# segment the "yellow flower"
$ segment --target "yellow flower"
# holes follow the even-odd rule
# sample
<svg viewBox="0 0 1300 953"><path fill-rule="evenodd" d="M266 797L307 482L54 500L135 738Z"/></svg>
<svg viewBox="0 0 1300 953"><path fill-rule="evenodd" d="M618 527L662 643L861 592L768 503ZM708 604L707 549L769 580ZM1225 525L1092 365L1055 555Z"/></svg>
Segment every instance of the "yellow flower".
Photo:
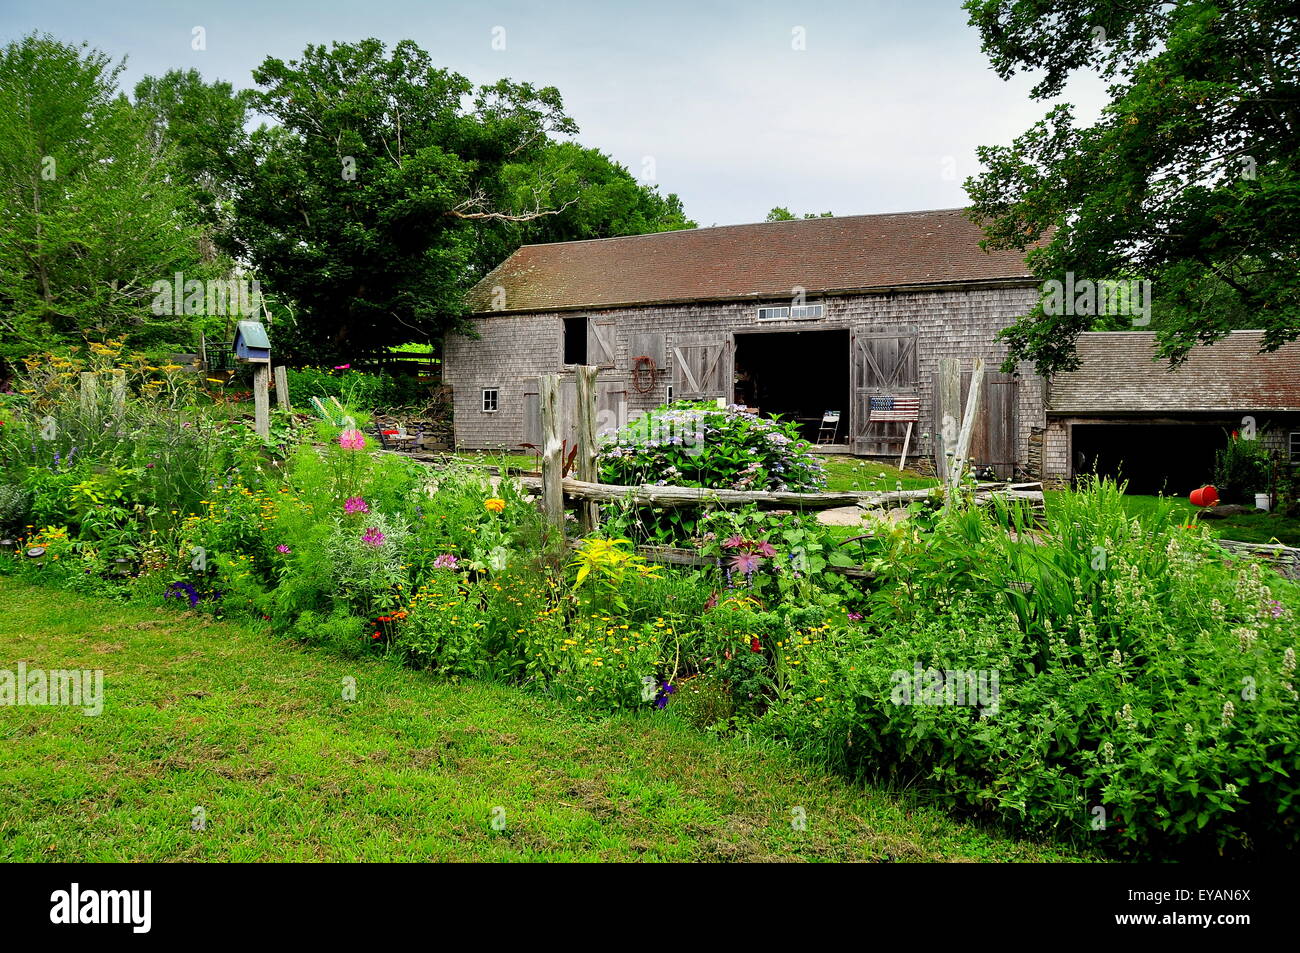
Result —
<svg viewBox="0 0 1300 953"><path fill-rule="evenodd" d="M503 511L506 505L505 500L498 498L490 498L484 501L485 508L489 511L499 513Z"/></svg>

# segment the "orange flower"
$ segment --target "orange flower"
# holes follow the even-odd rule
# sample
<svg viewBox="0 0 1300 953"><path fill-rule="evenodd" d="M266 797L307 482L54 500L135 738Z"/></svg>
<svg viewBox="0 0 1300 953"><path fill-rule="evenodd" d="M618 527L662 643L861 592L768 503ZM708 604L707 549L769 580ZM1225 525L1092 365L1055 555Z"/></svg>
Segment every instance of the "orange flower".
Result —
<svg viewBox="0 0 1300 953"><path fill-rule="evenodd" d="M506 504L504 500L499 498L490 498L485 501L484 506L488 511L498 513L502 512L505 508Z"/></svg>

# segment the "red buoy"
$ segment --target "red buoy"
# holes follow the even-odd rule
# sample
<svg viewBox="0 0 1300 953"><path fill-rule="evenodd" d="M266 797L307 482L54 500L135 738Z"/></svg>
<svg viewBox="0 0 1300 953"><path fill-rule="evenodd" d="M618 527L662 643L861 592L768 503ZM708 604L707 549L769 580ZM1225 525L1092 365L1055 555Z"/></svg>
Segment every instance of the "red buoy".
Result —
<svg viewBox="0 0 1300 953"><path fill-rule="evenodd" d="M1207 485L1194 490L1190 494L1190 500L1193 505L1204 507L1208 507L1216 505L1219 500L1217 489L1213 486Z"/></svg>

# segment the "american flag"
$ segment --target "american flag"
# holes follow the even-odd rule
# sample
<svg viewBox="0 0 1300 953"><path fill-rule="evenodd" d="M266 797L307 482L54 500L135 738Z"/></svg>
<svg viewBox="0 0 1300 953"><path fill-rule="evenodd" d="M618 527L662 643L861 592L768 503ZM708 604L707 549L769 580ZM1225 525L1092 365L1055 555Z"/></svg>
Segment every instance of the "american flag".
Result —
<svg viewBox="0 0 1300 953"><path fill-rule="evenodd" d="M919 420L919 397L911 396L874 396L869 398L870 422L915 422Z"/></svg>

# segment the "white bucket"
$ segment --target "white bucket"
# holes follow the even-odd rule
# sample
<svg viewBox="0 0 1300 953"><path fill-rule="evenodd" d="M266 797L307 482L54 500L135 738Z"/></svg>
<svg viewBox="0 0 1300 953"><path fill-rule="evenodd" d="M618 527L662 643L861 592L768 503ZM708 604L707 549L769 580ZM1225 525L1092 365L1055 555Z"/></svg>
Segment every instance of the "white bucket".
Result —
<svg viewBox="0 0 1300 953"><path fill-rule="evenodd" d="M1270 509L1270 495L1267 493L1255 493L1255 505L1257 509L1267 511Z"/></svg>

